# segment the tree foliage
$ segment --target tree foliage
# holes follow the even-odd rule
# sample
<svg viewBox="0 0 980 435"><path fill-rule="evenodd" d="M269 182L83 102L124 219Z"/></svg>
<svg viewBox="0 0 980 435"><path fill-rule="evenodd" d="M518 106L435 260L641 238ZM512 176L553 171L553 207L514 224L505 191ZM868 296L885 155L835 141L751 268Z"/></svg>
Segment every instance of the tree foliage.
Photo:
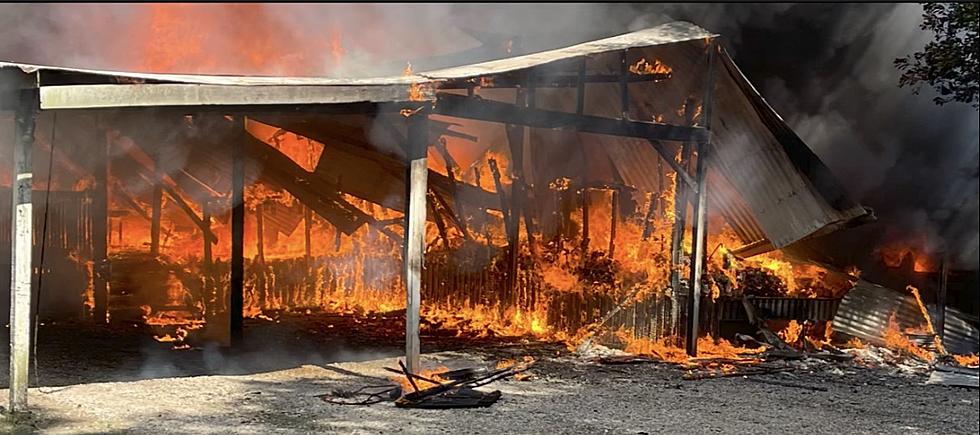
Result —
<svg viewBox="0 0 980 435"><path fill-rule="evenodd" d="M980 18L980 6L976 3L924 3L923 21L920 28L934 32L936 37L925 46L923 50L906 57L895 60L895 65L902 73L898 86L911 86L917 94L923 83L927 83L940 94L933 100L939 105L954 102L970 103L974 108L978 107L978 88L980 88L980 66L978 62Z"/></svg>

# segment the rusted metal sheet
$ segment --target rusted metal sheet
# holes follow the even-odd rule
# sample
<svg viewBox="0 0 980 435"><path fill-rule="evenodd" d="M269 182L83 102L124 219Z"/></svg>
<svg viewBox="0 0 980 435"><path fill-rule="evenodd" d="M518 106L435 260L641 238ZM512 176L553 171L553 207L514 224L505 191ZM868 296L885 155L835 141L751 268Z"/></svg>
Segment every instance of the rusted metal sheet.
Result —
<svg viewBox="0 0 980 435"><path fill-rule="evenodd" d="M921 327L926 321L912 295L861 280L850 290L841 303L833 322L834 333L858 338L865 341L879 345L884 345L883 333L893 315L900 329ZM959 354L978 352L980 334L976 327L969 324L958 310L947 308L946 333L945 344L948 352Z"/></svg>

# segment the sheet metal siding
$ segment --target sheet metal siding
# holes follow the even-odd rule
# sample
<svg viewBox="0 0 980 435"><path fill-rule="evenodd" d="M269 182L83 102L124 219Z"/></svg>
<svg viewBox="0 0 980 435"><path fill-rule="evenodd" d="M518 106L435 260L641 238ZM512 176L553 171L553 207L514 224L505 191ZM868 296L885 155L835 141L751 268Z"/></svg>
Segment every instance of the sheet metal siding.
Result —
<svg viewBox="0 0 980 435"><path fill-rule="evenodd" d="M841 300L834 298L791 298L769 297L755 297L752 301L757 310L766 317L772 319L793 319L801 321L807 320L818 321L825 321L833 319ZM720 321L748 321L741 299L720 299Z"/></svg>
<svg viewBox="0 0 980 435"><path fill-rule="evenodd" d="M914 299L910 294L890 289L865 281L860 281L844 298L833 320L833 332L854 337L879 345L884 345L883 334L893 313L901 330L918 327L925 321ZM974 353L978 351L980 332L966 321L957 310L948 307L945 332L947 351L954 353Z"/></svg>

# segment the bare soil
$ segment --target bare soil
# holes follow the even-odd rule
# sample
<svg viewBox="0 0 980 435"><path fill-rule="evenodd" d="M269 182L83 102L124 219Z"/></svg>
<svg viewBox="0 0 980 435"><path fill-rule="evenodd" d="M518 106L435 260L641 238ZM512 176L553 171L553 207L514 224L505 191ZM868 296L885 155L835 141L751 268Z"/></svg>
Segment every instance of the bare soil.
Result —
<svg viewBox="0 0 980 435"><path fill-rule="evenodd" d="M83 433L484 433L531 434L752 433L955 434L978 433L980 406L977 390L927 385L921 375L897 375L884 370L811 361L788 373L691 381L681 379L684 371L667 365L653 364L604 366L581 360L559 345L493 339L479 340L424 336L424 366L461 368L529 355L536 357L532 380L502 380L480 389L502 391L502 399L487 409L435 410L400 409L389 402L366 406L345 406L326 403L316 396L333 391L391 382L384 367L397 367L397 356L402 352L396 319L321 316L285 317L279 322L249 321L245 347L232 351L209 347L178 352L152 340L137 327L108 329L72 324L42 326L39 350L40 386L30 389L31 415L0 423L0 432ZM760 383L752 378L765 378L827 388L819 391ZM6 406L7 390L1 390L0 406ZM6 385L6 372L0 379Z"/></svg>

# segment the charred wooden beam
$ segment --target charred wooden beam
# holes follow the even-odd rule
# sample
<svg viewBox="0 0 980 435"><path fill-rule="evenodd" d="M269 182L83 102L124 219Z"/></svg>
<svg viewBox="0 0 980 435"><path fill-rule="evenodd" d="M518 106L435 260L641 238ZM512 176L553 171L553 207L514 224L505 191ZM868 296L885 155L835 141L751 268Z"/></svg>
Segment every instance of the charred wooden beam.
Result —
<svg viewBox="0 0 980 435"><path fill-rule="evenodd" d="M946 304L949 269L949 253L945 251L942 255L939 277L939 283L936 301L936 318L934 328L942 343L945 337Z"/></svg>
<svg viewBox="0 0 980 435"><path fill-rule="evenodd" d="M205 239L202 244L203 248L204 293L209 300L208 308L210 313L214 314L217 303L217 298L214 292L215 291L213 279L213 260L212 245ZM211 226L211 200L205 200L202 204L202 219L206 227L210 230Z"/></svg>
<svg viewBox="0 0 980 435"><path fill-rule="evenodd" d="M670 167L674 170L678 177L684 181L692 192L696 192L698 189L698 183L691 176L682 164L677 162L675 158L669 154L660 141L650 139L649 142L661 157L663 161L666 161Z"/></svg>
<svg viewBox="0 0 980 435"><path fill-rule="evenodd" d="M162 213L162 202L163 198L162 185L162 179L163 173L161 165L159 148L153 155L152 197L151 202L152 210L151 214L150 251L152 255L159 255L160 249L160 232Z"/></svg>
<svg viewBox="0 0 980 435"><path fill-rule="evenodd" d="M707 137L707 132L704 128L679 126L642 121L622 120L563 112L517 107L511 104L484 99L476 97L472 98L440 92L433 113L450 116L510 124L518 124L538 128L571 128L581 132L619 136L661 140L703 142Z"/></svg>
<svg viewBox="0 0 980 435"><path fill-rule="evenodd" d="M416 113L408 118L408 136L406 146L406 155L408 160L406 168L406 204L403 261L407 300L406 311L406 353L407 371L414 373L420 369L420 341L419 337L421 293L421 278L425 237L427 176L428 172L426 155L428 139L427 113Z"/></svg>
<svg viewBox="0 0 980 435"><path fill-rule="evenodd" d="M21 93L15 115L14 148L12 170L12 219L10 303L9 403L11 412L17 413L27 411L27 401L31 339L33 219L32 199L33 179L32 156L38 107L37 93L33 90L26 90Z"/></svg>
<svg viewBox="0 0 980 435"><path fill-rule="evenodd" d="M110 143L105 135L105 129L98 128L93 131L92 147L97 154L93 170L92 221L91 233L93 250L93 321L98 324L104 324L108 322L108 286L110 270L108 256L108 224L110 165Z"/></svg>
<svg viewBox="0 0 980 435"><path fill-rule="evenodd" d="M615 250L615 243L619 213L619 197L620 195L619 190L612 190L612 203L610 227L610 236L608 246L608 254L610 258L613 258Z"/></svg>
<svg viewBox="0 0 980 435"><path fill-rule="evenodd" d="M695 220L692 224L692 250L691 269L689 282L688 311L688 319L686 333L686 350L689 356L697 356L697 343L699 323L700 301L702 286L701 280L706 260L707 228L707 167L711 152L710 134L707 140L698 147L697 166L697 200L694 206ZM712 96L715 83L715 61L717 46L713 40L708 44L707 61L707 76L702 103L702 124L706 130L710 131L712 111Z"/></svg>
<svg viewBox="0 0 980 435"><path fill-rule="evenodd" d="M705 266L707 234L707 197L704 187L696 193L696 201L693 209L691 266L688 284L689 291L687 301L686 349L689 356L697 356L697 339L699 334L700 316L700 303L702 287L702 276ZM708 143L698 147L697 166L697 176L699 185L703 186L706 178L707 162L710 153Z"/></svg>
<svg viewBox="0 0 980 435"><path fill-rule="evenodd" d="M244 279L244 236L245 206L244 199L245 177L245 153L247 142L251 137L246 129L244 116L237 116L236 123L237 137L232 139L232 180L231 205L232 209L231 226L230 293L229 297L230 335L232 346L239 346L243 339Z"/></svg>

